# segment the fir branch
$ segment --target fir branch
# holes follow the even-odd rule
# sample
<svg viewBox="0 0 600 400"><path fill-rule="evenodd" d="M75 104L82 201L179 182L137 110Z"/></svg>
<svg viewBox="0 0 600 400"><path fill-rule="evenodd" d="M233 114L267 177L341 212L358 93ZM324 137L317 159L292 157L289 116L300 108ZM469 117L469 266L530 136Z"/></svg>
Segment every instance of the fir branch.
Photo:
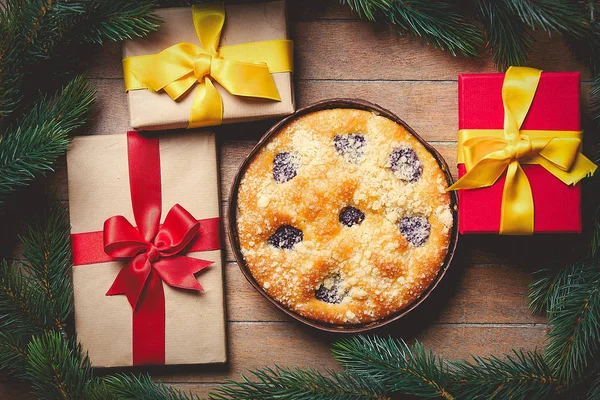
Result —
<svg viewBox="0 0 600 400"><path fill-rule="evenodd" d="M80 40L87 43L103 44L105 40L114 41L120 41L144 36L158 28L161 20L151 12L156 6L155 0L133 1L129 2L98 0L79 0L57 5L57 11L74 11L77 16L83 20L77 25L81 31Z"/></svg>
<svg viewBox="0 0 600 400"><path fill-rule="evenodd" d="M497 68L502 71L506 70L510 66L518 66L526 63L532 42L532 38L525 25L521 20L512 13L510 8L507 4L507 0L476 0L473 2L485 30L488 46L493 50L492 59Z"/></svg>
<svg viewBox="0 0 600 400"><path fill-rule="evenodd" d="M477 56L479 47L483 41L480 29L465 19L457 12L456 5L450 1L406 0L389 1L385 0L339 0L344 4L349 5L353 11L374 21L386 21L394 27L399 34L406 34L421 37L426 43L442 50L446 50L455 55L460 54L467 57Z"/></svg>
<svg viewBox="0 0 600 400"><path fill-rule="evenodd" d="M23 275L21 268L15 264L10 264L3 259L0 263L0 329L13 335L18 336L30 335L47 331L52 328L48 321L48 310L45 297L41 290Z"/></svg>
<svg viewBox="0 0 600 400"><path fill-rule="evenodd" d="M114 41L144 36L148 33L157 29L159 20L151 11L155 4L154 0L7 0L0 17L0 89L10 89L0 91L0 122L14 119L9 117L16 111L27 108L27 103L36 98L39 91L55 91L58 85L66 82L80 65L81 54L88 54L89 44L102 43L107 40ZM26 85L29 77L35 77L35 85Z"/></svg>
<svg viewBox="0 0 600 400"><path fill-rule="evenodd" d="M13 17L14 11L7 5L0 2L0 121L1 121L15 111L23 97L21 89L24 77L21 67L18 61L23 49L15 28L15 22Z"/></svg>
<svg viewBox="0 0 600 400"><path fill-rule="evenodd" d="M106 376L92 381L88 384L87 395L88 400L123 400L127 399L136 400L199 400L199 397L193 394L178 390L162 383L153 381L149 375L141 375L139 376L120 374L110 376Z"/></svg>
<svg viewBox="0 0 600 400"><path fill-rule="evenodd" d="M57 332L53 332L34 337L28 346L28 364L24 378L32 384L33 393L39 400L51 400L62 399L66 400L77 399L85 399L87 383L92 380L93 374L89 359L82 354L81 347L66 339Z"/></svg>
<svg viewBox="0 0 600 400"><path fill-rule="evenodd" d="M28 226L25 235L19 237L24 246L23 255L25 259L23 266L31 280L41 289L47 300L47 307L52 319L52 323L59 332L65 334L64 330L66 321L73 309L72 299L71 266L70 224L66 207L56 200L52 200L41 217L34 223Z"/></svg>
<svg viewBox="0 0 600 400"><path fill-rule="evenodd" d="M507 4L513 11L524 22L533 29L540 28L549 32L567 32L578 37L584 36L587 24L587 14L582 12L582 8L572 1L558 0L508 0Z"/></svg>
<svg viewBox="0 0 600 400"><path fill-rule="evenodd" d="M571 52L591 70L592 74L600 74L600 20L596 20L590 22L586 27L582 35L574 35L569 32L564 32L563 37Z"/></svg>
<svg viewBox="0 0 600 400"><path fill-rule="evenodd" d="M548 321L551 327L548 334L549 342L546 349L546 361L556 376L565 384L570 385L579 381L592 366L592 362L599 352L600 340L600 269L596 260L585 260L567 269L560 276L548 300Z"/></svg>
<svg viewBox="0 0 600 400"><path fill-rule="evenodd" d="M586 396L586 400L600 400L600 375L597 375L592 383Z"/></svg>
<svg viewBox="0 0 600 400"><path fill-rule="evenodd" d="M367 19L371 21L375 21L376 15L383 12L384 13L391 7L392 1L390 0L374 0L370 1L358 0L340 0L340 3L344 5L348 5L359 17Z"/></svg>
<svg viewBox="0 0 600 400"><path fill-rule="evenodd" d="M453 374L445 363L442 358L434 356L432 352L427 350L418 342L410 346L400 339L360 336L334 343L333 355L338 362L350 370L361 374L368 375L382 382L388 391L429 398L435 398L439 397L449 400L454 398L446 388L453 378Z"/></svg>
<svg viewBox="0 0 600 400"><path fill-rule="evenodd" d="M25 3L21 0L8 0L9 4L19 4L19 12L16 18L19 22L19 30L26 44L26 53L31 56L31 61L46 59L71 50L73 45L84 43L101 43L105 40L118 41L135 37L141 37L158 28L159 19L150 12L157 4L152 0L127 1L107 0L29 0Z"/></svg>
<svg viewBox="0 0 600 400"><path fill-rule="evenodd" d="M367 375L354 372L336 372L330 371L325 375L317 371L309 369L285 369L277 367L274 369L268 368L252 371L253 380L242 375L242 382L229 382L210 394L210 400L248 400L271 399L320 400L380 400L387 399L384 388L377 380Z"/></svg>
<svg viewBox="0 0 600 400"><path fill-rule="evenodd" d="M27 185L37 176L52 170L52 166L58 157L65 153L70 142L69 134L86 122L89 111L94 98L94 89L79 76L63 89L61 93L50 99L45 97L38 101L31 111L25 115L18 125L9 127L0 143L0 209L3 208L7 196L19 188Z"/></svg>
<svg viewBox="0 0 600 400"><path fill-rule="evenodd" d="M455 363L457 370L456 372L460 377L452 388L456 393L458 398L473 399L477 398L494 399L492 398L519 400L541 400L555 394L557 381L546 364L542 356L534 352L526 352L514 350L512 355L507 355L505 360L493 356L484 358L478 357L473 357L475 363L468 363L464 361Z"/></svg>
<svg viewBox="0 0 600 400"><path fill-rule="evenodd" d="M16 335L6 332L0 331L0 371L4 371L13 376L21 376L25 372L27 365L27 350L26 350L29 337L21 335Z"/></svg>

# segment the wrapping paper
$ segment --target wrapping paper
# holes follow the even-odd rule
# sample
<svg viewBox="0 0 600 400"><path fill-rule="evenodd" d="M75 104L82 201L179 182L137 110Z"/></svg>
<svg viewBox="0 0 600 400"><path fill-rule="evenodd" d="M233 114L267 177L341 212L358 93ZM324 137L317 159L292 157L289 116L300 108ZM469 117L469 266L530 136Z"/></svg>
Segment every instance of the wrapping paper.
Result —
<svg viewBox="0 0 600 400"><path fill-rule="evenodd" d="M564 184L540 165L524 165L523 168L530 182L535 206L534 233L581 233L581 192L579 184L570 186ZM580 76L578 72L565 72L559 73L543 72L532 105L521 129L526 130L555 130L576 131L580 130ZM459 76L459 129L502 129L504 114L501 94L504 74L464 74ZM498 233L500 225L501 202L505 180L503 176L492 187L459 191L459 233ZM459 164L459 178L466 173L464 165Z"/></svg>
<svg viewBox="0 0 600 400"><path fill-rule="evenodd" d="M220 42L222 46L258 41L280 39L288 39L285 5L284 1L262 3L225 5L226 19ZM197 85L178 101L173 101L164 91L152 92L148 90L133 90L128 93L131 126L137 129L156 130L187 128L194 92L198 89ZM295 110L292 73L276 73L272 75L282 100L281 102L271 100L234 96L215 83L217 89L223 100L223 123L233 123L277 117L292 114ZM164 21L159 30L150 34L145 38L125 41L123 49L123 58L127 57L158 53L168 47L181 42L200 44L195 29L190 8L157 9L157 13Z"/></svg>
<svg viewBox="0 0 600 400"><path fill-rule="evenodd" d="M74 139L67 155L71 234L101 231L105 220L116 215L122 215L130 221L134 221L129 184L127 134L78 137ZM212 265L199 273L196 277L203 287L204 293L172 288L164 283L166 310L165 331L165 364L187 364L222 363L226 361L225 313L221 250L186 253L190 257L213 261ZM75 321L78 338L95 367L133 366L132 343L132 310L125 295L105 296L125 262L112 261L73 266ZM162 184L162 224L169 208L179 203L198 220L219 217L219 201L215 137L212 133L188 131L184 134L176 134L160 137L160 172Z"/></svg>

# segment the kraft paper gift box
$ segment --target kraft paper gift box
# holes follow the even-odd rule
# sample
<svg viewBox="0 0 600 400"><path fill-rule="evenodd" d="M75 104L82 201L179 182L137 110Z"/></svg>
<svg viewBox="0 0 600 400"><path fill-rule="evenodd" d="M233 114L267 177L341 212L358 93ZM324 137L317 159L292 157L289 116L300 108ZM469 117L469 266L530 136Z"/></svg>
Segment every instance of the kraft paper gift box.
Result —
<svg viewBox="0 0 600 400"><path fill-rule="evenodd" d="M222 363L226 361L225 318L219 216L219 200L215 136L210 133L194 131L160 136L151 135L145 136L133 131L127 134L75 137L67 155L70 215L74 263L73 276L76 332L94 367L108 367L141 365ZM128 286L130 276L122 274L132 262L136 265L151 266L151 272L142 289L134 311L129 292L125 295L116 288L117 277L125 279L125 289L136 291ZM152 230L152 220L157 221L159 213L161 225L156 235L143 233ZM161 308L161 287L165 295ZM165 279L172 273L181 275ZM197 290L199 282L204 292Z"/></svg>
<svg viewBox="0 0 600 400"><path fill-rule="evenodd" d="M534 233L581 233L581 189L578 183L571 185L565 184L541 165L524 163L522 167L530 183L534 206ZM580 74L576 72L542 72L529 110L520 129L522 131L580 131ZM458 91L459 99L459 130L482 130L503 129L504 118L505 114L502 93L505 74L495 73L493 74L464 74L459 76ZM461 233L498 233L500 228L504 186L506 181L506 173L491 186L474 189L459 190L459 227ZM467 171L465 164L459 163L459 178L463 177Z"/></svg>
<svg viewBox="0 0 600 400"><path fill-rule="evenodd" d="M284 1L241 4L228 4L224 6L225 21L218 46L240 45L253 42L287 40L288 34L285 5ZM197 82L182 96L174 102L164 90L153 91L144 89L128 91L129 106L131 126L136 129L147 130L156 130L188 128L195 93L201 88ZM273 72L272 64L268 64L281 101L232 95L213 79L211 79L222 100L222 123L233 123L278 117L291 114L295 109L292 72ZM159 29L144 38L125 41L123 49L124 58L158 53L176 44L187 43L200 44L193 20L191 8L158 9L155 13L164 20ZM259 54L262 58L264 49L252 50L248 52ZM293 64L291 44L288 40L290 57L289 64ZM215 125L219 123L209 123L201 126Z"/></svg>

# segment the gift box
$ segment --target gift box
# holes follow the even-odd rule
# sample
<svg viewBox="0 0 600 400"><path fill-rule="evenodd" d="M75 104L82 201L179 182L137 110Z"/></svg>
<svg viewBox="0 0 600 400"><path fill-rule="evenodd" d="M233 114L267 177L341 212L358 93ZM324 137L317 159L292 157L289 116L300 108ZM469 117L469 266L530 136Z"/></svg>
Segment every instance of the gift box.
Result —
<svg viewBox="0 0 600 400"><path fill-rule="evenodd" d="M69 202L74 266L72 270L74 290L75 326L78 338L95 367L108 367L142 365L222 363L226 361L225 317L219 215L219 201L215 136L210 133L190 131L166 136L144 135L132 130L125 135L101 135L74 138L67 155Z"/></svg>
<svg viewBox="0 0 600 400"><path fill-rule="evenodd" d="M125 85L128 95L131 125L136 129L156 130L199 127L277 117L293 113L295 109L292 74L293 66L293 44L288 40L285 1L245 4L204 4L186 8L159 9L155 13L164 20L159 29L144 38L126 41L123 48Z"/></svg>
<svg viewBox="0 0 600 400"><path fill-rule="evenodd" d="M580 77L578 72L543 72L529 68L512 68L505 74L464 74L459 76L458 90L459 100L459 141L458 158L459 180L451 189L459 189L459 228L461 233L484 233L523 234L561 232L581 232L581 192L578 180L593 173L596 167L580 153L581 145L579 92Z"/></svg>

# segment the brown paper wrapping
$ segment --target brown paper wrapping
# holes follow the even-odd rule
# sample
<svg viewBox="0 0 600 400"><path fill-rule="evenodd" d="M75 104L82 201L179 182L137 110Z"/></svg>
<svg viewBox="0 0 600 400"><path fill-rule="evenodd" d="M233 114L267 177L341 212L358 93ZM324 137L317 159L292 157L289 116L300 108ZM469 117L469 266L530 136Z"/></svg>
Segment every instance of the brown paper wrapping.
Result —
<svg viewBox="0 0 600 400"><path fill-rule="evenodd" d="M285 7L285 1L277 2L225 5L226 18L220 41L221 46L258 41L288 38ZM198 88L198 84L177 101L172 100L164 91L154 92L147 90L133 90L128 93L131 126L137 129L148 130L158 130L184 128L188 125L193 96ZM233 96L216 82L214 83L223 100L223 123L234 123L289 115L295 111L292 73L276 73L272 75L282 100L281 102L271 100ZM127 57L157 53L177 43L188 42L200 45L194 26L190 8L172 8L155 11L164 21L159 30L150 34L146 38L124 41L123 56Z"/></svg>
<svg viewBox="0 0 600 400"><path fill-rule="evenodd" d="M102 230L105 219L117 215L122 215L135 225L130 197L126 135L99 135L75 138L67 155L71 229L72 234ZM213 265L199 273L197 277L204 289L202 293L172 288L164 284L166 308L166 323L165 342L166 364L189 364L222 363L226 361L226 345L222 263L220 250L185 254L189 256L214 261ZM94 367L132 366L132 311L125 295L105 296L123 264L122 261L73 266L73 276L76 332ZM213 218L220 215L217 170L216 147L214 134L192 130L185 133L162 136L159 141L162 189L162 223L169 209L178 202L197 219Z"/></svg>

